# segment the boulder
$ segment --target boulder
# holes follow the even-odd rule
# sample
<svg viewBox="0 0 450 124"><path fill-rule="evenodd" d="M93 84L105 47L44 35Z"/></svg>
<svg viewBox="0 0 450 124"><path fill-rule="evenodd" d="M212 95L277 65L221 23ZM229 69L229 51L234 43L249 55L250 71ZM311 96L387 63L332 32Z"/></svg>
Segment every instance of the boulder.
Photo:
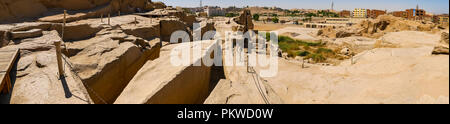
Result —
<svg viewBox="0 0 450 124"><path fill-rule="evenodd" d="M10 33L8 31L4 31L0 30L0 48L5 46L9 44L9 39L10 35L9 37Z"/></svg>
<svg viewBox="0 0 450 124"><path fill-rule="evenodd" d="M7 47L14 48L18 48L20 49L22 54L30 52L42 51L46 51L51 49L54 48L54 45L52 41L61 40L61 39L59 36L58 32L53 30L54 31L42 31L43 35L39 37L22 39L14 41L14 44L6 46Z"/></svg>
<svg viewBox="0 0 450 124"><path fill-rule="evenodd" d="M52 25L51 23L41 22L27 22L23 23L20 23L14 26L11 30L12 31L26 31L34 29L40 29L44 31L46 31L50 29Z"/></svg>
<svg viewBox="0 0 450 124"><path fill-rule="evenodd" d="M97 32L98 32L103 28L96 25L85 23L70 23L66 24L64 32L64 37L63 41L70 41L86 39L91 37L95 36ZM62 25L60 24L55 24L52 26L52 30L55 30L59 32L59 34L62 34Z"/></svg>
<svg viewBox="0 0 450 124"><path fill-rule="evenodd" d="M441 41L442 43L446 43L449 44L449 33L447 32L442 32L441 37Z"/></svg>
<svg viewBox="0 0 450 124"><path fill-rule="evenodd" d="M64 14L59 14L50 16L43 17L38 19L38 21L43 22L61 23L63 23L64 18ZM72 15L70 14L66 15L66 21L67 23L70 22L81 20L87 18L87 14L85 13L77 13Z"/></svg>
<svg viewBox="0 0 450 124"><path fill-rule="evenodd" d="M436 54L434 55L440 54L449 55L449 48L444 46L437 46L437 48L436 46L432 52L432 54Z"/></svg>
<svg viewBox="0 0 450 124"><path fill-rule="evenodd" d="M154 9L162 9L168 7L162 2L153 2L152 4Z"/></svg>

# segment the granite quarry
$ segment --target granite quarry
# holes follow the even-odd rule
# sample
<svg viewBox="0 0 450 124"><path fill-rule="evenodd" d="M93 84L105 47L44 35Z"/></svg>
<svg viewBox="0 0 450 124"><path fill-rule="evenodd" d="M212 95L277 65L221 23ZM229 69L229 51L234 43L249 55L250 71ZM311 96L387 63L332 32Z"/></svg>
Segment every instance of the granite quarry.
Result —
<svg viewBox="0 0 450 124"><path fill-rule="evenodd" d="M202 66L175 66L170 64L171 52L176 51L179 46L187 45L189 49L195 47L201 48L201 57L214 57L214 52L222 53L224 48L219 51L213 47L225 42L211 39L195 39L194 35L200 28L202 36L212 29L222 36L228 31L256 31L250 10L245 9L236 17L216 17L208 18L190 14L159 2L148 0L1 0L0 5L0 51L10 51L19 50L17 58L13 61L8 73L11 92L0 95L0 104L301 104L366 103L371 104L408 103L440 103L449 104L449 51L448 27L444 28L428 23L405 20L388 15L369 21L364 21L354 26L342 28L308 29L293 27L288 27L275 30L281 35L298 40L306 40L320 43L321 48L330 49L335 52L328 60L319 62L301 57L289 57L287 51L277 50L278 70L277 75L273 77L261 77L260 72L268 67L206 65L199 59L194 59L192 63L201 62ZM188 32L188 39L192 42L182 43L170 42L172 34L177 31ZM11 57L0 52L0 65L5 65ZM58 65L62 67L64 74L60 77ZM240 47L232 46L232 51L239 51ZM57 57L58 49L63 57ZM244 47L245 52L254 51ZM54 46L57 41L61 41L60 45ZM193 29L198 23L199 29ZM312 50L319 51L314 46ZM207 51L214 51L210 55Z"/></svg>

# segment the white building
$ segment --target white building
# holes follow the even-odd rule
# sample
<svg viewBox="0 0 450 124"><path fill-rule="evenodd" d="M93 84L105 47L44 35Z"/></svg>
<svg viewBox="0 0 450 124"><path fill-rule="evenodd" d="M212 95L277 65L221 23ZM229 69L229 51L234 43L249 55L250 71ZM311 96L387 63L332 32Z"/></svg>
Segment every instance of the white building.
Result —
<svg viewBox="0 0 450 124"><path fill-rule="evenodd" d="M217 16L225 16L226 12L225 9L215 6L217 7L214 7L206 6L204 10L205 10L205 13L207 13L208 17Z"/></svg>

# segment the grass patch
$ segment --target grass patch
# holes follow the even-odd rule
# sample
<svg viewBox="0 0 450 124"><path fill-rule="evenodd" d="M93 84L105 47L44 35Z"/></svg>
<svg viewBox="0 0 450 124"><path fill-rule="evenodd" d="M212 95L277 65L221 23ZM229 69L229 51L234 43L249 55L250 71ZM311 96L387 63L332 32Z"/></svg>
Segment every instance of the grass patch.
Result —
<svg viewBox="0 0 450 124"><path fill-rule="evenodd" d="M301 56L304 57L310 55L311 53L307 51L298 51L297 54L297 56Z"/></svg>
<svg viewBox="0 0 450 124"><path fill-rule="evenodd" d="M318 63L323 62L325 62L327 60L322 54L312 53L314 54L310 54L304 58L307 59L311 59L315 62L320 62Z"/></svg>
<svg viewBox="0 0 450 124"><path fill-rule="evenodd" d="M279 47L283 52L287 53L289 58L290 57L295 58L296 56L300 56L305 58L303 59L311 59L315 62L318 63L322 63L327 61L327 58L337 58L338 56L334 50L326 48L324 44L321 42L309 42L301 40L297 40L289 37L287 36L279 36L278 39ZM267 42L268 41L270 40L270 33L266 33Z"/></svg>

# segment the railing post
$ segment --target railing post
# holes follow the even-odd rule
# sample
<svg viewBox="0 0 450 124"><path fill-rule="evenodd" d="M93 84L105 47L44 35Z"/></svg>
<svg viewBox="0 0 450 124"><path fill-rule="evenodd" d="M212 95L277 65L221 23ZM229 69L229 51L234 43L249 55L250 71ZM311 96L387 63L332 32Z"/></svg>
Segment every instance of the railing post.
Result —
<svg viewBox="0 0 450 124"><path fill-rule="evenodd" d="M61 49L61 42L59 39L58 41L54 41L54 44L56 48L56 53L58 68L60 78L65 76L64 73L65 75L63 68L62 58Z"/></svg>
<svg viewBox="0 0 450 124"><path fill-rule="evenodd" d="M110 16L110 12L108 15L108 25L111 25L110 21L111 22Z"/></svg>
<svg viewBox="0 0 450 124"><path fill-rule="evenodd" d="M64 33L66 22L66 20L67 10L64 10L64 15L63 19L62 32L61 30L62 34L61 32L62 39L64 39Z"/></svg>

